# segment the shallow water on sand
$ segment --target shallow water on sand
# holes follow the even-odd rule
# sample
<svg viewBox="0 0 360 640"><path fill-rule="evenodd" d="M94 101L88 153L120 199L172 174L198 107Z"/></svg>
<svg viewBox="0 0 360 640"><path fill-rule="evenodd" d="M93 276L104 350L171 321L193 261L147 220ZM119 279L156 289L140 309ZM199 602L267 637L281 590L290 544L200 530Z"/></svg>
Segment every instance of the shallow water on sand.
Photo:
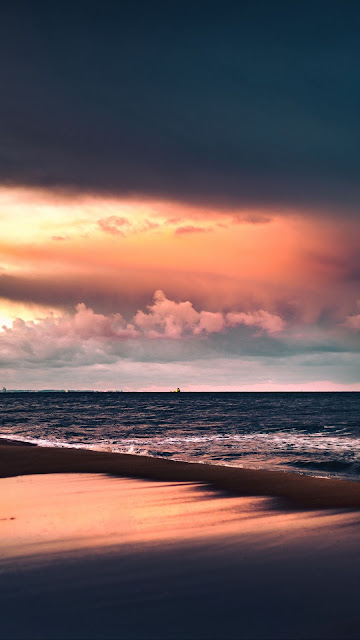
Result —
<svg viewBox="0 0 360 640"><path fill-rule="evenodd" d="M1 479L0 532L0 599L1 603L0 638L50 638L54 640L94 638L151 639L247 639L304 638L357 639L360 621L357 588L360 565L358 550L359 513L349 511L281 512L270 498L227 496L211 490L205 485L140 481L89 474L52 474Z"/></svg>

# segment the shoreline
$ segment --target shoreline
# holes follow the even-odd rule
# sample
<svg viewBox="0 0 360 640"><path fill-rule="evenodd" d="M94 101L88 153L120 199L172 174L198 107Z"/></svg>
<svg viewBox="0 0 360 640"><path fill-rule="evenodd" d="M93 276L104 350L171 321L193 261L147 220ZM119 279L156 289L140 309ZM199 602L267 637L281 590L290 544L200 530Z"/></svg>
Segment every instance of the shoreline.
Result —
<svg viewBox="0 0 360 640"><path fill-rule="evenodd" d="M295 473L231 467L201 463L183 462L139 455L71 448L46 447L2 438L0 442L0 478L39 474L68 473L98 473L121 477L170 482L188 482L203 483L214 489L240 496L254 496L269 497L281 500L286 508L309 509L360 509L360 483L350 480L322 478Z"/></svg>

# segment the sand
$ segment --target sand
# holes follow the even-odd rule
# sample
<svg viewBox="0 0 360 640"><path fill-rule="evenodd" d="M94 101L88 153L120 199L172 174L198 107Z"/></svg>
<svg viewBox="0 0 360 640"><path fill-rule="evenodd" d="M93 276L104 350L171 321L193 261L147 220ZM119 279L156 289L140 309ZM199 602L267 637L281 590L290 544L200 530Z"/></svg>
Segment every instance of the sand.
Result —
<svg viewBox="0 0 360 640"><path fill-rule="evenodd" d="M195 463L189 463L143 456L80 449L27 446L0 439L0 477L5 477L38 473L44 474L55 473L104 473L118 476L176 482L202 482L221 490L244 496L269 496L281 499L288 508L353 508L360 509L360 483L338 479L317 478L295 473L247 469Z"/></svg>
<svg viewBox="0 0 360 640"><path fill-rule="evenodd" d="M317 496L311 498L308 480L300 475L289 494L285 494L277 474L266 495L258 493L269 474L230 471L231 491L224 491L225 470L205 480L213 468L208 465L164 464L157 460L73 450L4 445L0 447L1 489L0 512L0 638L128 638L132 639L225 638L358 638L360 625L358 598L360 511L338 506L345 487L349 488L353 507L359 493L352 483L313 480L313 492L320 491L321 508L316 507ZM335 488L335 500L331 507L325 507L325 487ZM261 474L251 496L251 479L255 473ZM300 486L300 499L292 500L295 486ZM305 499L309 503L307 508L298 506ZM288 474L279 474L286 484ZM204 475L195 479L201 467Z"/></svg>

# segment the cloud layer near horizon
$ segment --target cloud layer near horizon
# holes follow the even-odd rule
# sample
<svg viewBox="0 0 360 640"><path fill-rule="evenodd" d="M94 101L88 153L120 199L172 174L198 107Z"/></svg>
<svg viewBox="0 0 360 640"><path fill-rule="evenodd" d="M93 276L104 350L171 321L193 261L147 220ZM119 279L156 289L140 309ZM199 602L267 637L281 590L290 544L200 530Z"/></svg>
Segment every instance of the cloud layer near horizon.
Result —
<svg viewBox="0 0 360 640"><path fill-rule="evenodd" d="M77 305L74 314L52 315L34 321L18 318L13 321L10 327L4 325L0 333L0 364L9 366L22 367L29 365L48 366L72 365L74 361L80 364L85 356L88 364L97 364L113 354L117 357L129 355L134 349L134 341L158 340L162 339L173 340L189 339L197 337L205 338L211 334L223 332L240 325L257 328L257 336L264 332L273 336L284 329L285 323L280 317L262 310L253 313L235 312L225 314L202 311L196 311L190 301L176 303L166 298L165 294L160 290L154 293L153 304L149 305L145 311L140 310L127 322L120 313L108 315L96 313L81 302ZM116 345L131 342L123 347Z"/></svg>
<svg viewBox="0 0 360 640"><path fill-rule="evenodd" d="M225 379L230 389L279 389L289 387L289 381L279 381L279 374L283 375L285 364L292 375L293 385L301 370L307 371L307 388L324 390L324 383L316 377L312 388L309 384L316 371L328 371L334 363L332 353L336 355L336 380L327 380L328 388L346 388L357 388L351 380L360 348L354 354L354 344L340 332L337 341L329 335L327 347L322 341L324 336L296 335L292 329L288 330L283 319L266 311L215 313L195 310L190 301L176 303L168 299L161 290L154 293L153 303L127 320L119 313L107 316L95 312L82 303L77 305L74 313L59 315L52 314L36 320L15 319L10 327L4 325L0 333L0 363L5 381L30 379L37 381L45 372L46 380L56 379L68 382L76 380L81 371L83 378L81 389L94 382L97 374L95 388L103 388L110 382L111 374L117 381L121 370L122 385L131 390L166 388L167 377L183 367L188 370L188 379L182 383L184 388L198 390L212 384L214 388L223 389ZM252 387L241 369L237 373L237 385L229 379L230 371L244 365L252 376L257 372ZM359 333L358 316L349 316L343 324L351 327L352 333ZM155 367L163 363L162 374L155 384L150 382ZM211 374L206 376L205 361L210 368ZM143 371L135 364L143 362ZM134 380L132 375L136 370L138 378ZM213 371L220 363L222 370Z"/></svg>

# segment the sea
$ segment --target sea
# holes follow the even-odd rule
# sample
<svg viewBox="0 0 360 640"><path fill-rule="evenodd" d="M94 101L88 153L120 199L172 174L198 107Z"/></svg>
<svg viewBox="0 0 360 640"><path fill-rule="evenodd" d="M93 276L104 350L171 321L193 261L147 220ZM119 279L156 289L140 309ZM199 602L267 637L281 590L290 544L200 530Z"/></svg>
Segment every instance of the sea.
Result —
<svg viewBox="0 0 360 640"><path fill-rule="evenodd" d="M57 392L13 392L0 394L0 437L52 447L70 447L128 453L177 460L241 467L280 470L325 477L339 477L360 481L360 392L314 393L195 393Z"/></svg>

